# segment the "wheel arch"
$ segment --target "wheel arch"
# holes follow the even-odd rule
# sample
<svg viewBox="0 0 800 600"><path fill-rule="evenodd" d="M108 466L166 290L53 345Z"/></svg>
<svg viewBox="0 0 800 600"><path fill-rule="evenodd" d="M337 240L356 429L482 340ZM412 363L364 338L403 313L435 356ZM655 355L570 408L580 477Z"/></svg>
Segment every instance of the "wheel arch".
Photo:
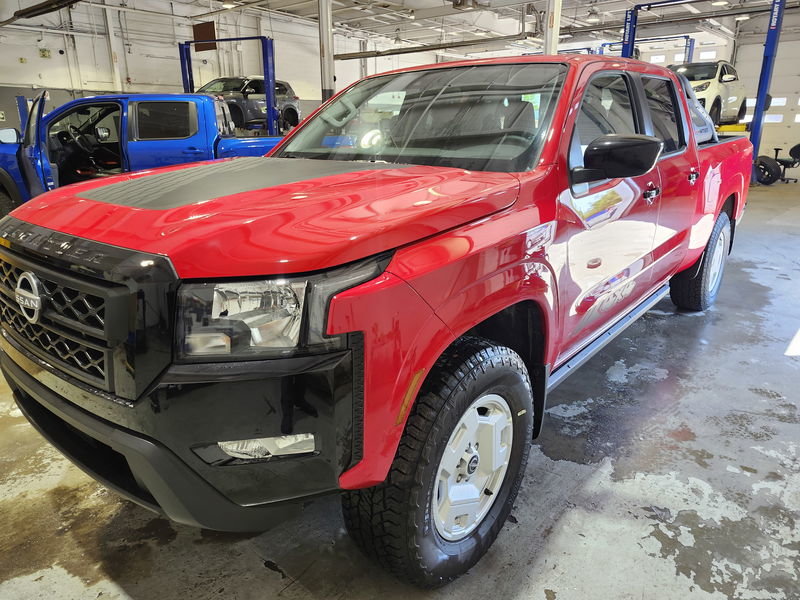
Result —
<svg viewBox="0 0 800 600"><path fill-rule="evenodd" d="M723 202L718 213L719 214L726 213L730 219L731 237L729 247L729 254L732 249L735 236L736 224L736 214L738 214L739 202L738 194L734 192L729 195Z"/></svg>
<svg viewBox="0 0 800 600"><path fill-rule="evenodd" d="M545 360L547 345L547 322L543 306L534 299L526 299L510 305L491 315L461 334L457 339L466 336L477 336L488 340L495 344L507 347L519 354L528 369L533 390L534 426L534 438L538 436L541 429L546 402L546 385L548 373Z"/></svg>
<svg viewBox="0 0 800 600"><path fill-rule="evenodd" d="M17 184L14 180L10 173L9 173L4 169L0 168L0 191L5 191L11 198L15 205L20 205L23 201L22 195Z"/></svg>

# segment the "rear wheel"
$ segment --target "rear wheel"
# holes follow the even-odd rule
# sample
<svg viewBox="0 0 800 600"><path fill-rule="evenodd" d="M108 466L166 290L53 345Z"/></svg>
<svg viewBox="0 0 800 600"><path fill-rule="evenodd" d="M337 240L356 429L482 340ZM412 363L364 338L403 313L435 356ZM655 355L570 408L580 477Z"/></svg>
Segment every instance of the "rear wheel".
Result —
<svg viewBox="0 0 800 600"><path fill-rule="evenodd" d="M765 185L771 185L780 179L782 171L780 164L776 160L771 157L762 155L757 158L756 163L756 173L758 183Z"/></svg>
<svg viewBox="0 0 800 600"><path fill-rule="evenodd" d="M438 587L463 574L483 556L495 540L511 510L523 477L532 435L532 393L527 370L521 358L511 350L478 338L462 338L443 354L428 377L409 416L396 457L385 482L375 487L348 492L343 497L343 512L349 533L366 553L400 578L423 587Z"/></svg>
<svg viewBox="0 0 800 600"><path fill-rule="evenodd" d="M693 311L702 311L708 309L715 301L722 281L726 259L730 249L731 231L731 225L729 215L723 212L718 217L704 252L699 261L701 263L699 269L694 265L688 269L673 276L670 281L670 295L673 302L677 307Z"/></svg>

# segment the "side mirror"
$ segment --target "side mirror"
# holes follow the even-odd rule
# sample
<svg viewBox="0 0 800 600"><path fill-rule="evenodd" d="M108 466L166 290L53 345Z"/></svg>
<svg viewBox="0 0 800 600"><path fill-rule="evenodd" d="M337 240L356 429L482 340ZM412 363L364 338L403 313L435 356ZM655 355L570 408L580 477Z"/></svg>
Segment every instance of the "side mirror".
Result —
<svg viewBox="0 0 800 600"><path fill-rule="evenodd" d="M0 143L9 144L15 144L20 143L21 139L21 135L19 131L13 128L9 128L5 129L0 129Z"/></svg>
<svg viewBox="0 0 800 600"><path fill-rule="evenodd" d="M615 134L598 137L589 144L584 153L584 167L574 168L571 173L573 183L585 183L609 179L633 177L644 175L654 168L662 151L663 145L662 141L655 137L636 134L620 135Z"/></svg>
<svg viewBox="0 0 800 600"><path fill-rule="evenodd" d="M95 136L100 143L109 139L111 133L109 128L105 127L97 127L95 130Z"/></svg>
<svg viewBox="0 0 800 600"><path fill-rule="evenodd" d="M721 82L726 83L728 83L733 82L737 80L737 77L731 74L726 74L721 76Z"/></svg>
<svg viewBox="0 0 800 600"><path fill-rule="evenodd" d="M251 87L246 87L243 92L246 96L248 94L252 94L256 93L256 92L255 88Z"/></svg>

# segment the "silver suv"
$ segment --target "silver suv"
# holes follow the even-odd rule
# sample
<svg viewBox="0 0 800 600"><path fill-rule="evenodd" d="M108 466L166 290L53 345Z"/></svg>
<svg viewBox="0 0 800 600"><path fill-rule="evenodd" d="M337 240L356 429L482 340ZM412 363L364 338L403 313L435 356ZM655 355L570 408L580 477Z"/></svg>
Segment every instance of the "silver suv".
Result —
<svg viewBox="0 0 800 600"><path fill-rule="evenodd" d="M264 123L266 111L266 96L263 76L252 76L250 77L226 77L215 79L206 84L199 89L198 93L222 97L228 106L236 128L245 128L252 125ZM284 81L276 80L275 85L276 101L279 114L279 127L282 132L287 131L298 124L300 120L300 113L299 98L289 84Z"/></svg>

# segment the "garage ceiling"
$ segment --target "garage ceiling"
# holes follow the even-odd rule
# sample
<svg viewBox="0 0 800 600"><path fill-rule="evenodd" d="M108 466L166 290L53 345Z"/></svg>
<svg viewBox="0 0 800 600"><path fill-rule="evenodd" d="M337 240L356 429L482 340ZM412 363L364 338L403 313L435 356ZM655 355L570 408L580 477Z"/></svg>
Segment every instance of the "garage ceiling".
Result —
<svg viewBox="0 0 800 600"><path fill-rule="evenodd" d="M516 45L532 51L539 49L540 22L546 6L546 0L527 1L521 0L333 0L333 20L336 33L363 39L382 39L399 48L413 49L429 45L443 46L468 42L479 44L461 52L501 50ZM663 35L677 32L721 37L734 38L737 26L734 15L749 11L768 12L771 0L703 0L665 6L640 13L639 22L643 30L640 35ZM151 1L144 10L136 0L120 3L116 0L83 0L74 4L100 6L104 4L122 6L122 10L196 21L212 20L222 15L233 16L241 12L277 15L284 14L310 21L317 20L317 0L164 0L162 9L153 11ZM635 4L634 0L564 0L561 23L563 47L592 45L598 39L615 40L620 38L625 11ZM59 0L10 0L24 10L38 5L59 4ZM511 43L492 39L520 35L524 23L527 39ZM660 23L671 23L668 31L654 31ZM800 4L800 0L789 0L787 8Z"/></svg>

